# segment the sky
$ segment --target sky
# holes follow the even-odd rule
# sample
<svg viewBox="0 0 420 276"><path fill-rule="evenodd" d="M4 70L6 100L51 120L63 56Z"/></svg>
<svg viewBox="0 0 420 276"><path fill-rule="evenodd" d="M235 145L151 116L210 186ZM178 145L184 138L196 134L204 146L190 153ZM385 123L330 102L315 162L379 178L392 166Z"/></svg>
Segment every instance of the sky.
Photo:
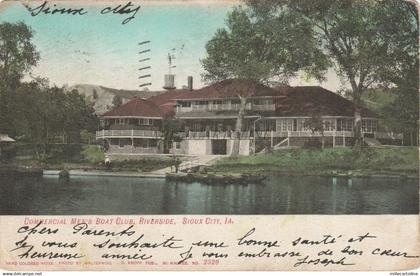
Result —
<svg viewBox="0 0 420 276"><path fill-rule="evenodd" d="M210 40L217 29L224 27L226 15L238 2L230 1L133 1L133 8L141 6L135 17L125 24L121 23L133 14L101 14L100 11L106 7L114 7L120 4L125 5L129 1L101 2L103 1L68 2L64 1L46 2L52 10L54 4L59 8L84 8L85 15L40 14L33 16L19 1L0 2L0 22L14 22L23 21L33 29L34 33L33 41L42 58L37 67L33 69L32 75L49 78L51 84L59 85L94 84L120 89L140 89L139 84L151 82L149 90L162 90L164 75L168 73L168 52L175 56L172 72L176 75L174 84L179 88L187 84L187 76L194 76L194 88L202 87L201 76L203 69L200 62L205 56L205 43ZM307 82L300 79L291 80L291 85L321 85L334 91L341 85L333 73L327 74L328 81L320 84L315 81ZM29 3L31 7L38 7L43 1ZM150 73L151 76L140 80L138 76ZM152 68L140 71L138 69L149 65ZM150 49L149 53L139 54L140 51ZM143 41L151 41L144 45L137 45ZM151 58L147 62L138 62L145 58Z"/></svg>

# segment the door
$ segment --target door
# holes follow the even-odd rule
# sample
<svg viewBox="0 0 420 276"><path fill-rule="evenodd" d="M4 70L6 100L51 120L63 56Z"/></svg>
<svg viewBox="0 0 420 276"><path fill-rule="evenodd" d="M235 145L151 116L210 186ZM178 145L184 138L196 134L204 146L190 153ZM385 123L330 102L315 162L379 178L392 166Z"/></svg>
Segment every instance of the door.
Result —
<svg viewBox="0 0 420 276"><path fill-rule="evenodd" d="M217 155L226 155L227 153L227 140L223 140L225 139L221 140L212 140L212 154Z"/></svg>

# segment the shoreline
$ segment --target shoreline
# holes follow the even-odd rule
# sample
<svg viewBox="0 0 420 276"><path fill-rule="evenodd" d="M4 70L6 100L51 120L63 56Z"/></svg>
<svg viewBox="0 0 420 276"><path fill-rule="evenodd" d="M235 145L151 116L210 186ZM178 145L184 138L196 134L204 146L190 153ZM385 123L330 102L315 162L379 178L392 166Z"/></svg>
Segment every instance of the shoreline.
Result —
<svg viewBox="0 0 420 276"><path fill-rule="evenodd" d="M224 171L215 169L211 171L211 173L218 174L232 174L245 173L251 175L270 175L293 176L313 176L336 177L345 177L349 178L366 177L380 177L403 178L418 179L420 178L418 174L404 172L404 171L385 172L380 170L321 170L314 171L310 170L299 171L289 170L268 170L264 172L262 171L233 170L229 171Z"/></svg>
<svg viewBox="0 0 420 276"><path fill-rule="evenodd" d="M384 178L390 178L415 179L419 179L418 175L403 173L405 172L398 172L384 173L383 171L367 170L357 171L359 170L336 171L338 170L312 171L275 171L269 170L265 172L263 171L248 171L244 172L236 171L225 171L211 170L207 175L225 176L228 177L240 174L254 176L262 175L269 176L303 176L308 177L312 176L329 177L356 178L367 178L371 177ZM109 171L93 169L80 168L82 169L68 169L69 177L122 177L145 178L165 178L167 174L156 174L149 172L126 171L122 170L118 171ZM12 167L8 166L7 168L3 167L0 167L0 174L5 176L10 175L32 176L55 177L59 177L60 170L44 168L18 167L19 166Z"/></svg>
<svg viewBox="0 0 420 276"><path fill-rule="evenodd" d="M88 171L82 170L69 170L69 177L122 177L145 178L165 178L165 174L157 174L132 172L128 171L114 172L110 172L98 170L92 170ZM59 177L60 170L43 170L43 176L46 177Z"/></svg>

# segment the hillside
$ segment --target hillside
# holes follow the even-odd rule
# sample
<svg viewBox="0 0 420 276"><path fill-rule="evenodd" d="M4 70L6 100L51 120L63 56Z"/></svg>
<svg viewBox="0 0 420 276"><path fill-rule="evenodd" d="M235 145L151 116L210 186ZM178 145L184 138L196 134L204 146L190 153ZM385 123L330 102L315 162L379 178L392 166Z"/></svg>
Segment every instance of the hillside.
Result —
<svg viewBox="0 0 420 276"><path fill-rule="evenodd" d="M71 90L75 89L79 91L78 92L94 102L94 107L97 114L101 114L109 110L112 106L113 97L117 95L121 97L124 103L128 101L135 96L142 98L148 98L162 93L165 91L149 91L127 90L110 88L102 86L97 85L85 84L78 84L69 87L66 89ZM98 96L93 97L95 93Z"/></svg>

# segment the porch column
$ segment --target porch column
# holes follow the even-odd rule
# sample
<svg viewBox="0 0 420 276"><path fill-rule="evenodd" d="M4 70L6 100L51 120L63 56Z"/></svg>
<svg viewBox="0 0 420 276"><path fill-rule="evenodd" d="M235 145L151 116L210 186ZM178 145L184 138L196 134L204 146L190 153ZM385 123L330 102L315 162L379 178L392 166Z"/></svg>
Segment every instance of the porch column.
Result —
<svg viewBox="0 0 420 276"><path fill-rule="evenodd" d="M271 149L273 146L274 140L274 136L273 138L274 134L273 130L271 130Z"/></svg>
<svg viewBox="0 0 420 276"><path fill-rule="evenodd" d="M343 130L343 147L347 146L346 145L345 140L345 133Z"/></svg>
<svg viewBox="0 0 420 276"><path fill-rule="evenodd" d="M132 143L131 142L132 146L132 151L134 151L134 131L132 128L131 133L131 141Z"/></svg>

